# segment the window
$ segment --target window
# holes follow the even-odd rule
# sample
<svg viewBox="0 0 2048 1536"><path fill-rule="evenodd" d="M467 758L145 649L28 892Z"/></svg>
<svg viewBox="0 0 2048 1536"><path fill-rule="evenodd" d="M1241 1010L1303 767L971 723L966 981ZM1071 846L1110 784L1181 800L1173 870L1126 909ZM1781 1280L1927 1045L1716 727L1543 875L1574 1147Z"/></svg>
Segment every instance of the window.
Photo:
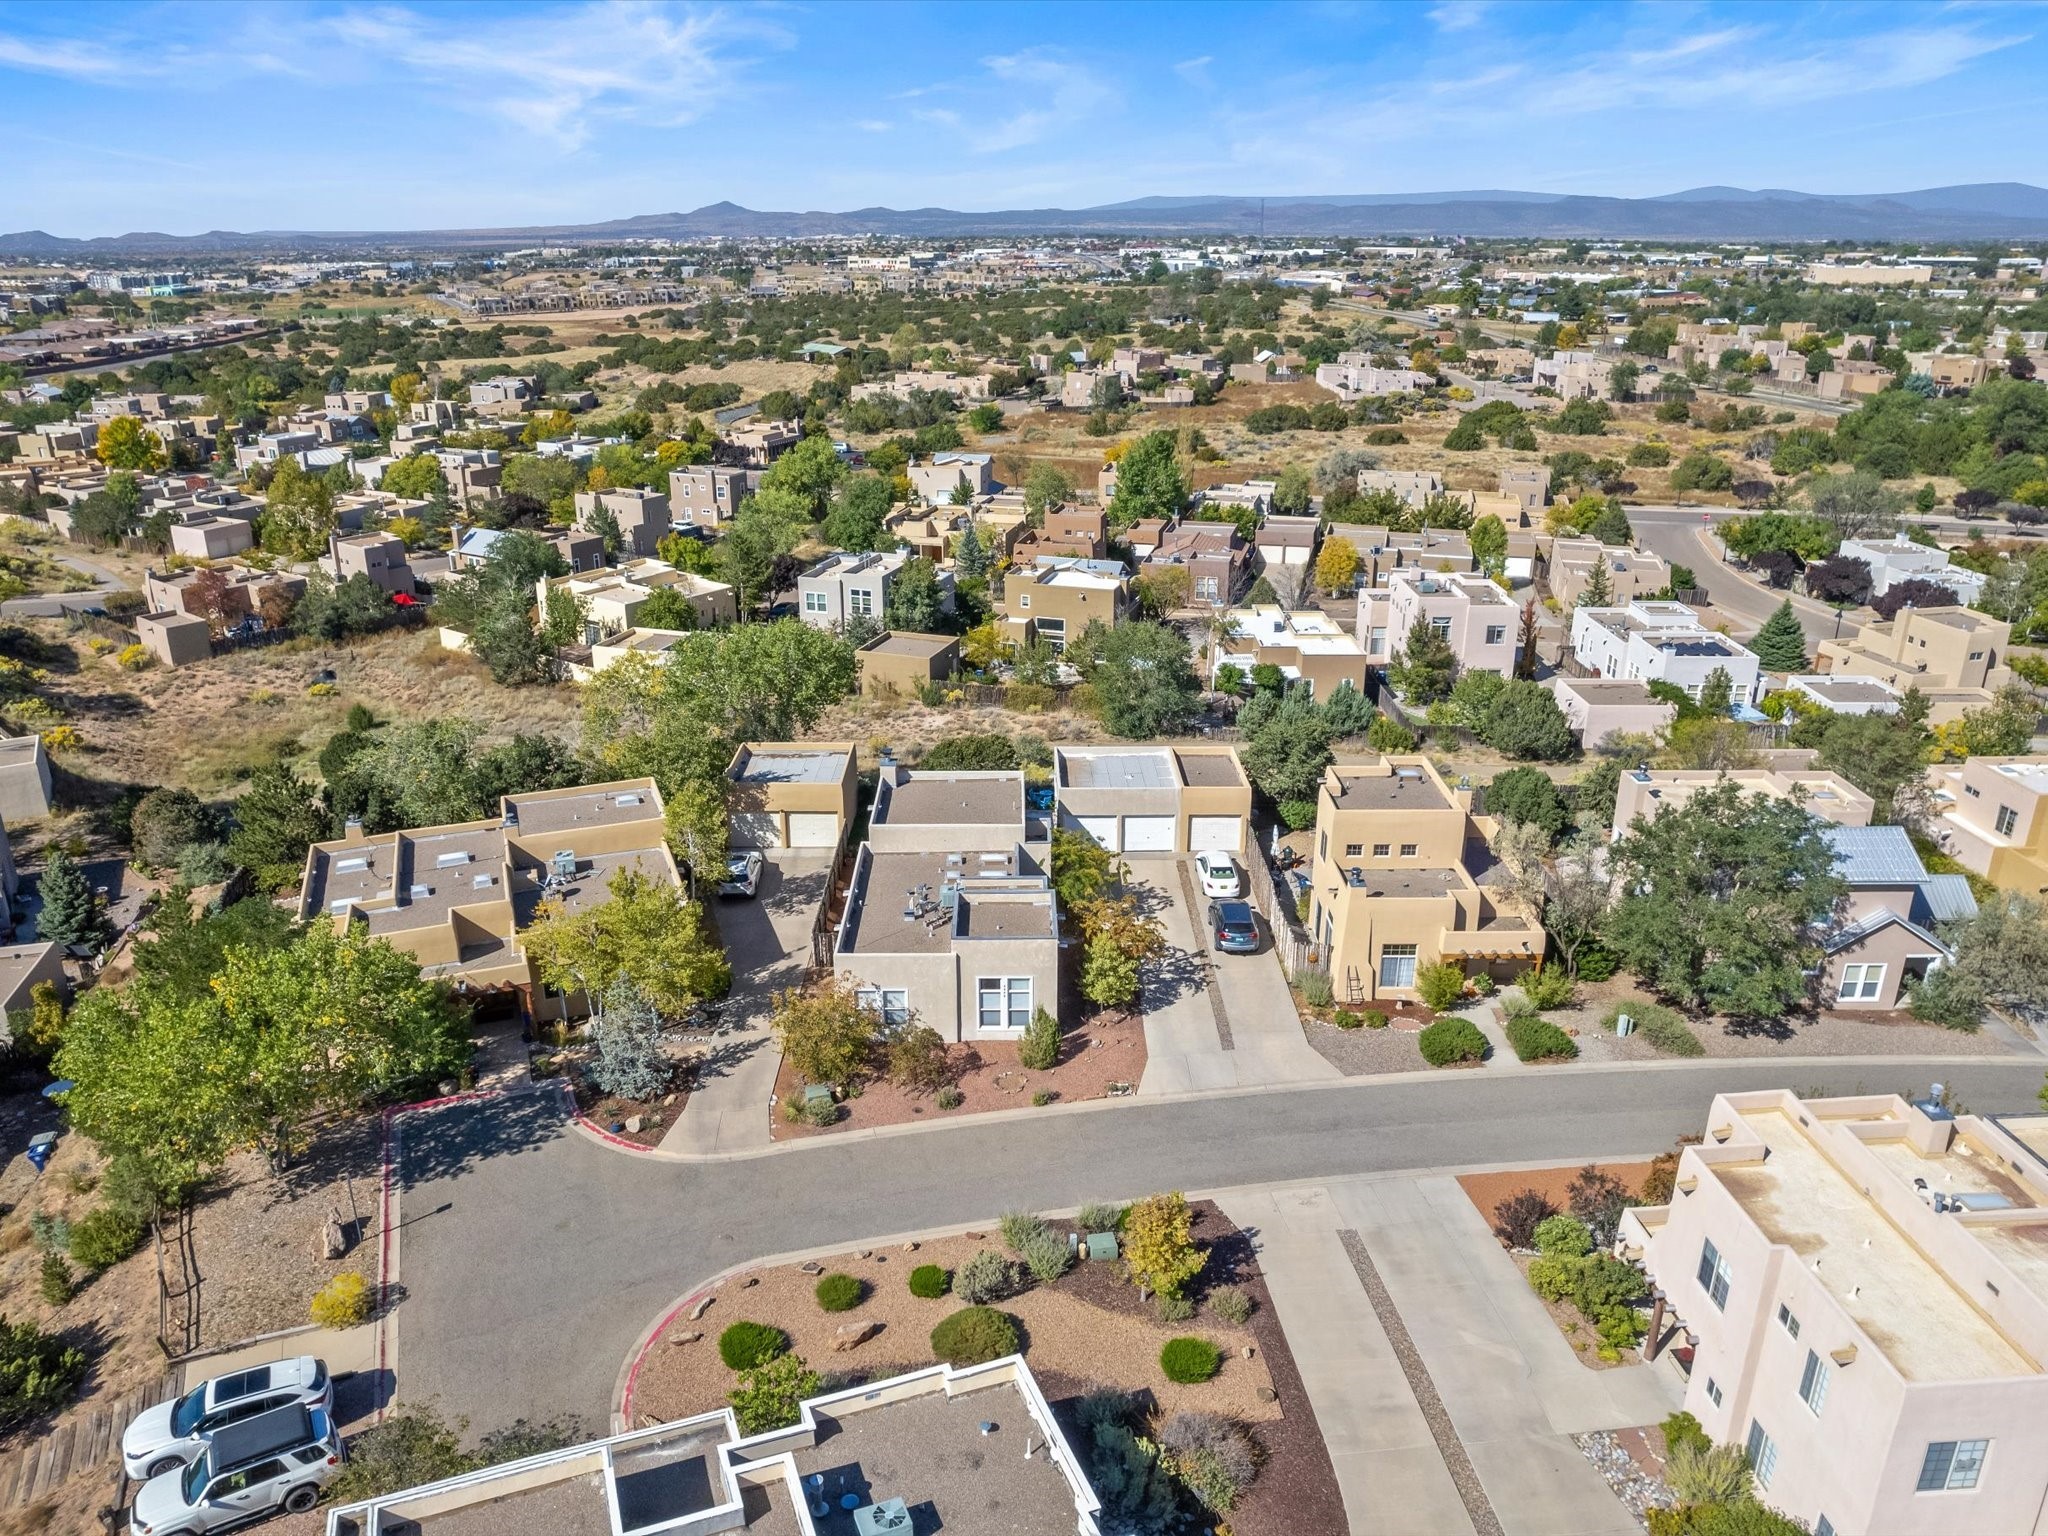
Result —
<svg viewBox="0 0 2048 1536"><path fill-rule="evenodd" d="M1451 629L1451 621L1449 617L1434 617L1429 620L1431 628L1439 639L1448 640Z"/></svg>
<svg viewBox="0 0 2048 1536"><path fill-rule="evenodd" d="M848 612L856 616L873 616L875 609L873 592L865 589L854 589L847 594Z"/></svg>
<svg viewBox="0 0 2048 1536"><path fill-rule="evenodd" d="M1747 1436L1746 1449L1757 1484L1760 1488L1768 1489L1775 1471L1777 1451L1775 1443L1765 1431L1759 1422L1753 1419Z"/></svg>
<svg viewBox="0 0 2048 1536"><path fill-rule="evenodd" d="M1018 606L1022 609L1028 610L1031 606L1030 601L1030 594L1026 592L1018 594Z"/></svg>
<svg viewBox="0 0 2048 1536"><path fill-rule="evenodd" d="M1705 1390L1707 1396L1717 1409L1723 1405L1723 1392L1717 1381L1711 1377L1707 1380Z"/></svg>
<svg viewBox="0 0 2048 1536"><path fill-rule="evenodd" d="M909 1024L910 1013L906 989L860 988L857 993L857 1000L860 1006L876 1014L886 1026L899 1027Z"/></svg>
<svg viewBox="0 0 2048 1536"><path fill-rule="evenodd" d="M1400 847L1400 853L1402 857L1415 857L1418 853L1418 845L1414 843L1403 843Z"/></svg>
<svg viewBox="0 0 2048 1536"><path fill-rule="evenodd" d="M2014 808L2001 805L1998 809L1995 820L1995 830L1998 835L2010 837L2016 829L2017 817Z"/></svg>
<svg viewBox="0 0 2048 1536"><path fill-rule="evenodd" d="M828 601L825 593L813 590L804 592L804 608L807 613L824 613L828 611Z"/></svg>
<svg viewBox="0 0 2048 1536"><path fill-rule="evenodd" d="M1504 643L1506 638L1506 625L1488 625L1485 630L1485 644L1490 645L1496 645Z"/></svg>
<svg viewBox="0 0 2048 1536"><path fill-rule="evenodd" d="M1348 843L1346 847L1346 857L1356 858L1363 856L1363 845L1359 843Z"/></svg>
<svg viewBox="0 0 2048 1536"><path fill-rule="evenodd" d="M1788 1306L1782 1303L1777 1308L1777 1321L1795 1341L1800 1336L1800 1324L1797 1316L1790 1311Z"/></svg>
<svg viewBox="0 0 2048 1536"><path fill-rule="evenodd" d="M1387 843L1374 843L1373 848L1373 856L1381 858L1388 857L1391 851L1391 845Z"/></svg>
<svg viewBox="0 0 2048 1536"><path fill-rule="evenodd" d="M1823 1513L1819 1517L1814 1530L1814 1536L1836 1536L1835 1529L1827 1516Z"/></svg>
<svg viewBox="0 0 2048 1536"><path fill-rule="evenodd" d="M985 977L978 980L978 1015L980 1027L987 1029L1024 1029L1032 1018L1032 980L1028 977Z"/></svg>
<svg viewBox="0 0 2048 1536"><path fill-rule="evenodd" d="M1382 626L1374 626L1369 629L1369 637L1368 650L1369 654L1381 654L1386 651L1387 641L1387 629Z"/></svg>
<svg viewBox="0 0 2048 1536"><path fill-rule="evenodd" d="M1194 584L1194 595L1197 600L1216 602L1219 596L1219 583L1216 577L1198 577Z"/></svg>
<svg viewBox="0 0 2048 1536"><path fill-rule="evenodd" d="M1839 1000L1874 1000L1880 996L1884 977L1887 967L1883 964L1844 964L1838 995Z"/></svg>
<svg viewBox="0 0 2048 1536"><path fill-rule="evenodd" d="M1816 1352L1808 1350L1799 1388L1799 1396L1816 1416L1820 1416L1826 1397L1831 1373L1828 1364L1821 1359Z"/></svg>
<svg viewBox="0 0 2048 1536"><path fill-rule="evenodd" d="M1382 946L1379 981L1381 986L1392 988L1408 988L1414 985L1417 961L1417 946L1412 944Z"/></svg>
<svg viewBox="0 0 2048 1536"><path fill-rule="evenodd" d="M1704 1241L1697 1272L1698 1282L1718 1309L1725 1310L1730 1284L1730 1270L1711 1239Z"/></svg>
<svg viewBox="0 0 2048 1536"><path fill-rule="evenodd" d="M1988 1448L1988 1439L1929 1443L1915 1491L1956 1491L1976 1488Z"/></svg>
<svg viewBox="0 0 2048 1536"><path fill-rule="evenodd" d="M1319 856L1325 859L1329 857L1328 852L1329 842L1328 833L1325 829L1319 833Z"/></svg>

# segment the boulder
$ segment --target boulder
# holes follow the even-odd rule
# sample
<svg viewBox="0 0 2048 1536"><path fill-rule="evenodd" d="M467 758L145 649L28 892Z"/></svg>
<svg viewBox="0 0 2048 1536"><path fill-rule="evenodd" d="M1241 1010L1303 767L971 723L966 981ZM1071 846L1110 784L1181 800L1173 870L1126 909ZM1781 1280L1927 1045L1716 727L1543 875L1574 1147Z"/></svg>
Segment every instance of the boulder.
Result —
<svg viewBox="0 0 2048 1536"><path fill-rule="evenodd" d="M881 1332L884 1325L878 1320L840 1325L834 1332L833 1352L847 1352L855 1349Z"/></svg>
<svg viewBox="0 0 2048 1536"><path fill-rule="evenodd" d="M677 1346L685 1345L700 1341L704 1337L701 1331L686 1331L671 1335L670 1344Z"/></svg>
<svg viewBox="0 0 2048 1536"><path fill-rule="evenodd" d="M919 1244L915 1241L910 1241L903 1244L901 1252L916 1252L919 1248Z"/></svg>
<svg viewBox="0 0 2048 1536"><path fill-rule="evenodd" d="M804 1262L800 1267L800 1272L809 1275L820 1275L824 1273L824 1265L818 1261L813 1260Z"/></svg>
<svg viewBox="0 0 2048 1536"><path fill-rule="evenodd" d="M643 1116L635 1115L625 1119L624 1126L627 1134L638 1134L642 1131L644 1124Z"/></svg>
<svg viewBox="0 0 2048 1536"><path fill-rule="evenodd" d="M693 1322L700 1320L715 1300L714 1296L708 1294L695 1301L685 1314L686 1320Z"/></svg>
<svg viewBox="0 0 2048 1536"><path fill-rule="evenodd" d="M347 1236L337 1214L331 1214L322 1226L316 1238L315 1251L324 1260L337 1260L344 1256L347 1250Z"/></svg>
<svg viewBox="0 0 2048 1536"><path fill-rule="evenodd" d="M1241 1353L1241 1358L1248 1360L1255 1358L1255 1346L1250 1345L1242 1346Z"/></svg>
<svg viewBox="0 0 2048 1536"><path fill-rule="evenodd" d="M1261 1403L1267 1404L1276 1403L1278 1399L1278 1394L1274 1389L1268 1386L1262 1386L1256 1389L1256 1398Z"/></svg>

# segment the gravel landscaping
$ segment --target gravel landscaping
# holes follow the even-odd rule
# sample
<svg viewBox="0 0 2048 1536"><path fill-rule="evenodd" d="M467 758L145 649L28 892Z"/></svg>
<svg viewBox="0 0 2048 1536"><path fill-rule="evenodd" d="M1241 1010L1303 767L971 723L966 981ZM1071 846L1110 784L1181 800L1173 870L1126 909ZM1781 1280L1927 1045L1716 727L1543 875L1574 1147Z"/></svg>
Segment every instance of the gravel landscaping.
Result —
<svg viewBox="0 0 2048 1536"><path fill-rule="evenodd" d="M1672 1508L1678 1501L1651 1465L1661 1468L1661 1460L1650 1446L1653 1440L1661 1445L1662 1436L1657 1430L1636 1428L1614 1432L1596 1432L1573 1435L1573 1440L1630 1513L1647 1527L1647 1511L1653 1508Z"/></svg>
<svg viewBox="0 0 2048 1536"><path fill-rule="evenodd" d="M1161 1420L1185 1409L1223 1415L1249 1426L1265 1453L1265 1468L1228 1520L1234 1536L1282 1536L1343 1528L1343 1509L1329 1457L1247 1238L1211 1205L1195 1204L1193 1232L1209 1256L1198 1286L1235 1283L1252 1296L1256 1309L1243 1325L1228 1324L1205 1302L1187 1322L1161 1323L1113 1262L1081 1263L1054 1282L992 1304L1015 1319L1031 1369L1071 1434L1073 1406L1087 1393L1108 1387L1139 1395ZM909 1293L910 1270L929 1263L955 1271L980 1249L1008 1254L993 1223L986 1231L889 1249L851 1250L809 1265L768 1267L725 1279L698 1320L679 1315L650 1347L637 1379L631 1409L635 1423L677 1418L721 1407L738 1378L718 1356L718 1335L741 1319L774 1325L789 1334L793 1350L836 1386L880 1378L933 1364L930 1330L964 1304L952 1294L925 1300ZM1222 1351L1222 1367L1210 1381L1191 1385L1171 1384L1159 1366L1165 1341L1184 1334L1206 1338ZM827 1314L814 1296L820 1272L852 1274L869 1286L865 1299L851 1310ZM850 1351L834 1351L842 1327L875 1325L880 1330Z"/></svg>
<svg viewBox="0 0 2048 1536"><path fill-rule="evenodd" d="M877 1075L863 1084L858 1095L841 1103L835 1124L821 1127L788 1120L782 1107L801 1094L805 1082L786 1060L778 1068L775 1105L770 1109L772 1137L781 1140L834 1134L848 1129L957 1118L979 1112L1032 1107L1035 1094L1050 1093L1056 1103L1111 1097L1113 1085L1130 1085L1133 1091L1142 1077L1146 1061L1143 1022L1135 1015L1099 1011L1063 1035L1058 1063L1047 1071L1030 1071L1018 1064L1019 1047L1013 1042L988 1040L948 1046L948 1062L963 1102L951 1109L942 1109L934 1096L913 1092Z"/></svg>
<svg viewBox="0 0 2048 1536"><path fill-rule="evenodd" d="M1347 1076L1430 1070L1421 1056L1415 1041L1418 1029L1387 1028L1342 1030L1311 1016L1303 1016L1303 1030L1310 1046Z"/></svg>

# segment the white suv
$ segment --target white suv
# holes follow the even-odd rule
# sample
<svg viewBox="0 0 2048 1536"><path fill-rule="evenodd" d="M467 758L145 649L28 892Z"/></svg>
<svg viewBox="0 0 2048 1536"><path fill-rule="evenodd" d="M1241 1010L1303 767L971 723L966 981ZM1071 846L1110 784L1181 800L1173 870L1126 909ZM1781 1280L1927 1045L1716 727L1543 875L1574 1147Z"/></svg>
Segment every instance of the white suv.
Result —
<svg viewBox="0 0 2048 1536"><path fill-rule="evenodd" d="M301 1513L315 1508L323 1486L337 1475L346 1455L329 1410L293 1405L230 1424L215 1433L191 1465L152 1478L139 1489L130 1513L129 1536L210 1536L284 1512Z"/></svg>
<svg viewBox="0 0 2048 1536"><path fill-rule="evenodd" d="M125 1469L131 1479L142 1480L188 1464L204 1449L209 1436L226 1426L293 1404L331 1410L334 1390L324 1361L305 1355L208 1379L173 1401L151 1407L136 1417L124 1432L121 1446Z"/></svg>

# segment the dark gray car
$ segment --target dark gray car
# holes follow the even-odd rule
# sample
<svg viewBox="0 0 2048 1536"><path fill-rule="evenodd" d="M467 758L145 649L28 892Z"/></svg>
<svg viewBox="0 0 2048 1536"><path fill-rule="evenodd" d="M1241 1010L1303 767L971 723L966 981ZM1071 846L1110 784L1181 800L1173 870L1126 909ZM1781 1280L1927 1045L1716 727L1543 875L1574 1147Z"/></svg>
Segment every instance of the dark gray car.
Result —
<svg viewBox="0 0 2048 1536"><path fill-rule="evenodd" d="M1261 946L1261 935L1256 913L1248 903L1241 901L1214 901L1209 904L1209 932L1212 945L1219 952L1235 954L1256 954Z"/></svg>

